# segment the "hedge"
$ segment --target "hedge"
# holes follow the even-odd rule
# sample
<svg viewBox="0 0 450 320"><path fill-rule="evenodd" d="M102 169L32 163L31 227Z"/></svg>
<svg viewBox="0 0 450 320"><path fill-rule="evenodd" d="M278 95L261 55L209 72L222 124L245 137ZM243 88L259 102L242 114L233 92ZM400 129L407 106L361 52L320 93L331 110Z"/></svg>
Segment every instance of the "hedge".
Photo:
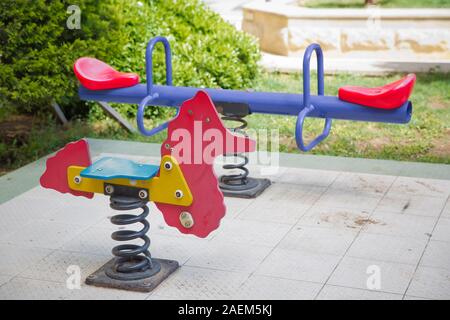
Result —
<svg viewBox="0 0 450 320"><path fill-rule="evenodd" d="M48 112L51 99L55 98L69 116L85 116L90 108L77 98L77 82L72 70L73 63L79 56L93 56L110 64L119 70L137 72L145 82L145 48L149 39L158 35L166 36L170 40L173 53L173 76L175 85L185 85L230 88L249 88L258 72L257 62L260 56L255 40L227 23L198 0L102 0L76 0L81 10L81 29L70 30L65 26L69 15L67 9L72 1L18 0L2 0L0 4L0 103L11 105L21 112L33 113ZM155 50L154 67L154 82L163 82L165 78L163 49ZM119 105L120 112L134 116L136 106ZM158 115L161 109L153 108L153 115Z"/></svg>

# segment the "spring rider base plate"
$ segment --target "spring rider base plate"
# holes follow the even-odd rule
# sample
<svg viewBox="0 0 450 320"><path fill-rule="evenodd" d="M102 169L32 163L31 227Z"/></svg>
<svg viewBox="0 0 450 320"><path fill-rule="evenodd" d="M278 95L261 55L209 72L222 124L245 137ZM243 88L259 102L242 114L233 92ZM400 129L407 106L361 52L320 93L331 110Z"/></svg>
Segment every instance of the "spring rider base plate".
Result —
<svg viewBox="0 0 450 320"><path fill-rule="evenodd" d="M271 181L269 179L257 178L253 178L247 177L247 183L242 185L243 184L238 184L234 185L231 183L226 184L221 181L223 177L219 177L219 186L224 196L228 197L245 198L254 198L258 197L261 193L271 185Z"/></svg>
<svg viewBox="0 0 450 320"><path fill-rule="evenodd" d="M107 275L107 270L111 270L115 260L115 258L113 258L96 271L87 277L85 281L86 284L100 287L111 288L133 291L144 292L149 292L154 289L179 267L179 263L177 261L171 260L152 258L153 264L160 264L160 271L143 279L135 280L120 280L112 278Z"/></svg>

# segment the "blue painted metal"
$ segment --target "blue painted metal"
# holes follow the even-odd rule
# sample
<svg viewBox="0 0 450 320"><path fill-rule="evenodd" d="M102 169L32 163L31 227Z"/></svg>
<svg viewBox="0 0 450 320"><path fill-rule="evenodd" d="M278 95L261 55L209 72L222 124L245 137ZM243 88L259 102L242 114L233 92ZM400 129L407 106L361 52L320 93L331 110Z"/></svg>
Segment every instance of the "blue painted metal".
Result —
<svg viewBox="0 0 450 320"><path fill-rule="evenodd" d="M145 129L144 119L144 115L145 109L152 101L156 100L159 96L158 92L154 92L153 87L153 58L153 51L157 43L160 42L164 45L165 54L166 76L166 86L172 86L172 75L171 52L170 45L168 41L165 37L156 37L151 39L147 45L146 52L146 67L147 89L147 95L141 101L138 106L137 115L137 125L139 130L142 134L147 136L151 136L167 128L169 121L149 130Z"/></svg>
<svg viewBox="0 0 450 320"><path fill-rule="evenodd" d="M251 113L256 113L297 116L303 108L303 94L297 94L266 92L250 92L235 90L213 89L203 89L188 87L153 85L153 91L158 93L158 97L152 100L151 105L179 107L185 101L192 98L200 89L206 91L213 101L248 104ZM399 108L389 110L372 108L342 101L334 96L320 96L312 95L309 100L316 107L308 116L312 117L364 121L395 123L408 123L411 117L412 107L411 103L407 102ZM109 90L93 91L80 86L79 93L81 99L92 101L106 101L122 103L139 104L147 95L146 84L139 84L132 87Z"/></svg>
<svg viewBox="0 0 450 320"><path fill-rule="evenodd" d="M304 107L300 112L297 118L295 134L297 145L299 149L306 152L309 151L326 138L329 134L331 129L332 121L329 117L325 118L325 122L323 132L307 145L304 144L303 137L303 126L305 118L309 114L314 111L315 107L310 103L310 62L312 53L316 51L317 63L318 96L324 96L324 75L323 52L318 44L311 44L305 51L303 62L303 103Z"/></svg>
<svg viewBox="0 0 450 320"><path fill-rule="evenodd" d="M393 123L407 123L411 120L412 106L410 101L395 109L386 110L367 107L343 101L334 96L325 96L323 78L323 55L319 45L313 43L307 50L303 62L304 73L303 78L304 94L297 94L262 92L251 92L235 90L211 89L212 88L202 89L191 87L172 86L172 73L170 45L165 37L156 37L148 43L146 53L146 62L147 84L139 84L131 87L109 90L90 90L80 85L79 91L80 99L94 101L104 101L122 103L138 104L137 121L138 127L143 135L152 135L166 128L167 122L150 130L145 129L143 121L145 107L149 105L179 108L183 102L191 98L200 90L205 90L214 102L242 103L247 104L251 113L256 113L297 116L296 139L299 148L303 150L310 150L328 135L331 127L331 119ZM166 75L166 85L154 85L152 75L152 53L157 42L162 42L165 49ZM313 117L325 119L324 132L309 144L305 146L302 136L304 117ZM309 74L309 65L311 54L315 51L318 58L318 95L310 95Z"/></svg>
<svg viewBox="0 0 450 320"><path fill-rule="evenodd" d="M146 72L147 90L147 94L150 95L154 92L152 91L153 83L153 74L152 70L153 68L152 57L155 46L159 41L164 45L165 53L166 75L166 86L172 86L172 73L171 52L170 45L167 39L163 37L158 36L150 40L147 45L146 50Z"/></svg>
<svg viewBox="0 0 450 320"><path fill-rule="evenodd" d="M95 162L90 166L86 168L80 173L81 177L94 178L92 179L108 180L118 178L124 178L134 180L146 180L155 177L159 170L159 165L139 164L131 160L111 157L104 157Z"/></svg>

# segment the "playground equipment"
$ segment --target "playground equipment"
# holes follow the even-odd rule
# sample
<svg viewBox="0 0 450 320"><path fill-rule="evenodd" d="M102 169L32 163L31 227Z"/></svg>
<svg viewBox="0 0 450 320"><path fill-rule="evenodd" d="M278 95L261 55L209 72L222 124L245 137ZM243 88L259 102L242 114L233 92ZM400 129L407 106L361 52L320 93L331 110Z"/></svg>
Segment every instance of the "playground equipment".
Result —
<svg viewBox="0 0 450 320"><path fill-rule="evenodd" d="M245 116L254 113L297 116L295 137L298 148L303 151L309 151L329 135L333 119L394 123L409 123L412 112L412 104L408 100L415 82L415 75L411 74L400 80L382 87L370 88L347 86L340 88L338 96L324 96L324 73L323 54L319 44L312 44L306 49L303 60L303 94L296 94L214 89L203 89L211 98L218 112L222 114L224 120L234 120L241 124L233 130L241 132L247 125ZM79 88L79 97L84 100L138 104L137 117L137 125L142 134L150 136L167 128L168 122L149 130L144 125L144 110L149 105L174 107L178 109L182 103L193 96L200 88L172 86L172 75L171 52L169 41L163 37L155 37L149 41L146 50L146 84L140 84L138 74L128 73L120 73L101 61L91 58L81 58L75 63L74 70L81 84ZM240 165L225 165L224 169L242 169L242 174L223 175L219 178L221 188L225 195L241 197L255 197L271 184L268 179L256 179L248 177L249 172L246 166L248 159L245 155L235 153L227 156L244 158ZM165 46L166 85L154 85L153 80L152 55L155 45L160 42ZM324 131L307 145L303 138L304 122L306 117L325 118ZM317 68L318 94L313 96L310 91L310 62L313 52L317 57Z"/></svg>
<svg viewBox="0 0 450 320"><path fill-rule="evenodd" d="M110 219L116 225L142 224L142 230L121 230L113 232L112 239L119 241L143 240L143 244L124 244L114 247L112 252L115 257L86 279L86 283L101 286L143 291L150 291L173 272L178 266L177 261L153 258L149 253L150 240L147 235L149 224L146 218L149 213L148 201L153 201L162 213L167 224L176 228L183 233L204 237L217 228L225 212L222 190L225 194L242 197L255 197L271 184L268 179L256 179L248 177L246 153L254 151L256 143L244 134L236 134L231 131L242 133L247 124L244 117L252 113L261 113L297 116L295 135L298 147L304 151L310 150L327 137L331 129L332 119L405 123L411 119L412 106L408 99L415 81L415 75L410 75L389 85L377 88L345 87L340 88L338 97L324 95L323 55L319 45L313 44L307 48L303 62L303 94L294 94L194 88L173 86L170 46L166 38L158 37L149 41L146 52L146 64L147 84L139 84L139 76L133 73L120 73L105 63L93 58L80 58L75 62L74 71L81 84L79 91L80 97L86 101L138 103L137 124L142 134L149 136L168 128L167 137L161 148L161 161L159 165L140 164L126 159L107 157L91 162L87 140L81 140L69 144L47 160L46 169L40 180L42 186L65 193L92 198L95 192L110 197L110 208L121 211L142 209L141 215L117 214ZM144 124L144 110L149 105L177 107L177 115L171 120L148 131ZM162 42L165 49L166 85L154 85L152 74L152 53L157 42ZM213 169L214 159L220 155L230 155L244 160L241 164L223 166L241 169L243 173L224 175L217 179ZM306 117L325 118L324 131L308 145L303 141L303 124ZM310 95L310 60L314 51L317 55L318 95ZM228 131L219 117L219 111L224 119L238 121L240 126Z"/></svg>
<svg viewBox="0 0 450 320"><path fill-rule="evenodd" d="M168 124L168 137L161 147L161 161L159 165L140 164L127 159L104 157L92 163L89 151L88 142L84 139L70 143L46 161L46 170L39 181L42 186L64 193L92 198L95 193L102 194L110 197L110 207L115 210L123 211L137 209L143 209L140 215L126 214L117 214L110 219L112 223L120 226L139 223L143 226L141 230L121 230L113 232L112 239L119 241L143 240L143 244L122 244L113 248L112 252L115 257L86 279L86 283L93 285L143 291L150 291L179 267L177 261L152 258L149 251L150 240L147 234L150 226L146 218L149 213L147 202L152 201L162 213L167 224L177 228L180 232L205 237L219 226L221 220L225 214L223 195L218 186L218 181L213 169L214 158L224 153L251 152L255 150L255 141L229 132L223 125L211 100L205 92L199 91L193 98L184 102L179 109L177 117ZM183 143L183 157L179 157L176 131L181 129L187 136L194 137L199 123L205 132L212 131L215 135L218 148L210 148L211 142L191 139L187 145ZM196 161L197 154L188 152L196 148L202 154L207 153L212 158L208 161Z"/></svg>

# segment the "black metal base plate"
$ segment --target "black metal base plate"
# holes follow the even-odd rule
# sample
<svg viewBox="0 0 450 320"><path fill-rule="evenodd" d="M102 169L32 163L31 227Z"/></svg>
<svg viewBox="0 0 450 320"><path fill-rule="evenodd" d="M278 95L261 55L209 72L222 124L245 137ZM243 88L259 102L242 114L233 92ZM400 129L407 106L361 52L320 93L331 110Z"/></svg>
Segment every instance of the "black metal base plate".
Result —
<svg viewBox="0 0 450 320"><path fill-rule="evenodd" d="M224 184L219 177L219 186L224 196L230 197L245 198L249 199L250 198L254 198L258 197L261 193L271 185L271 181L268 179L255 178L247 177L248 182L245 186L240 185Z"/></svg>
<svg viewBox="0 0 450 320"><path fill-rule="evenodd" d="M159 263L161 267L159 272L147 278L136 280L116 280L106 275L105 271L113 265L115 258L113 258L96 271L86 278L85 283L89 285L108 288L113 288L132 291L149 292L153 290L180 266L177 261L171 260L152 258L153 261Z"/></svg>

